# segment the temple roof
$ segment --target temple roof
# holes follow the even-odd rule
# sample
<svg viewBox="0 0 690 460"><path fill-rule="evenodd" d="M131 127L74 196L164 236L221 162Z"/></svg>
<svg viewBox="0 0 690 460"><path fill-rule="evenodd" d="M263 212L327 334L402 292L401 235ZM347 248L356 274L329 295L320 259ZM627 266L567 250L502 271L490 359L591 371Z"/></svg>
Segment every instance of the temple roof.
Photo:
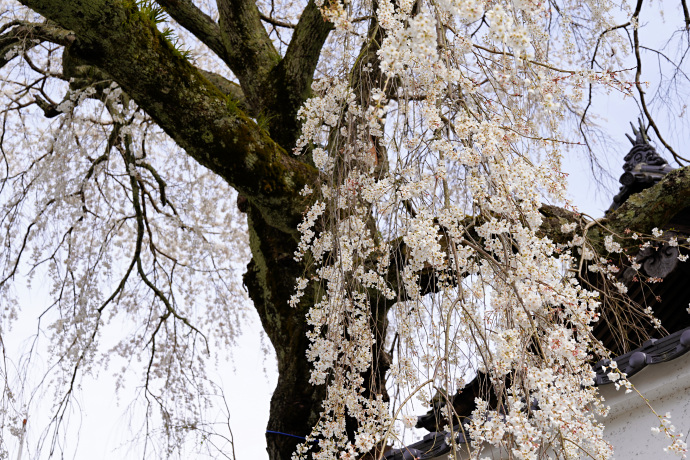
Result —
<svg viewBox="0 0 690 460"><path fill-rule="evenodd" d="M690 326L660 339L651 339L642 346L632 351L614 359L618 368L629 377L648 367L675 359L690 351ZM427 460L434 459L451 451L451 435L448 431L430 432L421 440L405 447L388 451L383 457L387 460ZM599 386L612 383L607 376L608 370L603 367L610 365L610 360L602 360L593 367L596 373L594 385ZM469 417L462 418L462 423L455 426L455 442L459 445L466 445L467 441L461 427L469 421Z"/></svg>

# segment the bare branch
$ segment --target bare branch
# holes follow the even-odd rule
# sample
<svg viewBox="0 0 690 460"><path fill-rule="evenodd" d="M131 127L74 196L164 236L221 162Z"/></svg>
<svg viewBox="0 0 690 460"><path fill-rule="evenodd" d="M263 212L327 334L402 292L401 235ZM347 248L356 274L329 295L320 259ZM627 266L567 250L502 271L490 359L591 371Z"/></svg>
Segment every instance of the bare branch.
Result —
<svg viewBox="0 0 690 460"><path fill-rule="evenodd" d="M272 25L279 27L294 29L297 27L295 24L293 24L279 20L269 16L262 13L260 13L260 18L264 21Z"/></svg>
<svg viewBox="0 0 690 460"><path fill-rule="evenodd" d="M223 43L219 25L210 17L193 4L192 0L156 0L175 21L194 35L224 61L228 63L228 54Z"/></svg>
<svg viewBox="0 0 690 460"><path fill-rule="evenodd" d="M636 64L635 85L640 99L640 103L646 118L660 141L671 154L676 162L681 165L684 163L690 163L690 160L679 155L667 142L662 135L649 110L645 97L645 91L643 90L640 78L642 73L642 63L640 50L639 31L639 16L643 2L643 0L638 0L635 10L632 17L634 26L633 30L634 52L636 60Z"/></svg>

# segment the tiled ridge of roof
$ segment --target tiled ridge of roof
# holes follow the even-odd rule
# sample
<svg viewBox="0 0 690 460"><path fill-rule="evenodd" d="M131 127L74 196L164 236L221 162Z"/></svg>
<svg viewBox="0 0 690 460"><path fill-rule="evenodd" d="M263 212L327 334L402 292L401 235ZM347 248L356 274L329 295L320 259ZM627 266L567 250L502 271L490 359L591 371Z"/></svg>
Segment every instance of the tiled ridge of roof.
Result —
<svg viewBox="0 0 690 460"><path fill-rule="evenodd" d="M618 369L629 377L637 373L645 367L651 365L669 361L674 359L690 351L690 327L676 332L660 339L650 339L643 343L642 347L636 349L620 356L614 359ZM595 384L596 386L612 383L603 367L610 365L610 360L605 359L598 362L594 367L596 373Z"/></svg>
<svg viewBox="0 0 690 460"><path fill-rule="evenodd" d="M637 373L647 366L670 361L683 355L690 351L690 326L660 339L651 339L643 343L641 347L620 356L614 359L618 369L629 377ZM419 441L399 449L394 449L383 455L385 460L427 460L451 452L451 433L444 431L440 432L431 432ZM598 386L613 383L607 376L607 370L603 369L611 363L609 359L599 361L594 367L596 374L594 385ZM462 444L468 443L460 424L455 426L456 444ZM465 418L462 423L463 426L469 419Z"/></svg>
<svg viewBox="0 0 690 460"><path fill-rule="evenodd" d="M451 452L451 433L444 431L439 432L432 432L427 435L421 440L417 442L399 449L394 449L384 454L384 459L389 460L419 460L430 459ZM463 444L467 443L463 432L460 428L460 426L456 426L455 436L457 444Z"/></svg>

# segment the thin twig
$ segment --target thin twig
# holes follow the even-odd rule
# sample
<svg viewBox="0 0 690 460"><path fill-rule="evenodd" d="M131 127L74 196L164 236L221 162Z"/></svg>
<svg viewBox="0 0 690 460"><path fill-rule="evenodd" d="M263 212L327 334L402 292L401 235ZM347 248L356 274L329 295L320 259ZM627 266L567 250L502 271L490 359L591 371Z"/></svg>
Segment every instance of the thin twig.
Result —
<svg viewBox="0 0 690 460"><path fill-rule="evenodd" d="M287 22L281 21L270 16L266 15L262 13L259 13L261 20L278 27L289 28L294 29L296 28L296 24L289 23Z"/></svg>
<svg viewBox="0 0 690 460"><path fill-rule="evenodd" d="M640 81L642 70L642 64L639 39L639 16L643 2L643 0L638 0L635 10L632 17L633 29L634 50L636 61L635 85L637 89L640 99L640 103L646 118L660 141L671 154L676 162L682 166L681 162L690 163L690 160L679 155L666 141L662 135L651 114L647 105L645 97L645 92Z"/></svg>

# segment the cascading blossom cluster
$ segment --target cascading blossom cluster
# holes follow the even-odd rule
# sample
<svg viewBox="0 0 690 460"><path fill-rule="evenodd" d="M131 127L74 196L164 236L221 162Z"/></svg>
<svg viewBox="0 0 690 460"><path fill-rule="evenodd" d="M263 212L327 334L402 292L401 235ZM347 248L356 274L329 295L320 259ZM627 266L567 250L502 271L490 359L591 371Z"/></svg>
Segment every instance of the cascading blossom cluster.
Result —
<svg viewBox="0 0 690 460"><path fill-rule="evenodd" d="M305 215L298 258L310 253L316 267L310 278L300 278L293 301L296 305L309 283L319 284L320 296L308 314L312 384L328 384L322 415L309 440L320 440L312 458L355 458L399 436L398 426L411 426L409 402L415 397L426 402L434 389L442 396L473 372L486 373L495 393L478 398L470 423L445 428L465 431L471 441L470 457L479 459L493 447L525 459L543 458L555 451L569 459L586 452L594 458L609 458L613 452L596 417L607 412L593 386L592 362L606 354L592 337L592 324L598 320L599 294L584 289L569 268L577 264L584 238L576 233L570 245L558 245L540 233L543 200L565 201L565 175L560 172L560 102L577 103L578 91L568 87L567 79L577 88L583 81L602 82L600 76L584 69L558 70L540 41L553 17L543 1L443 1L421 2L381 0L375 15L384 34L374 60L363 67L377 87L363 87L325 78L313 85L317 95L300 110L304 128L294 153L309 151L322 174L318 200ZM605 28L607 13L600 5L571 3L572 9L592 15L592 23ZM387 348L392 354L387 385L375 378ZM307 458L309 443L302 445L294 458ZM578 225L565 222L562 233L573 233ZM606 239L609 251L620 251L620 244ZM367 46L358 59L372 58ZM473 23L483 16L486 27ZM386 399L393 389L397 399Z"/></svg>

